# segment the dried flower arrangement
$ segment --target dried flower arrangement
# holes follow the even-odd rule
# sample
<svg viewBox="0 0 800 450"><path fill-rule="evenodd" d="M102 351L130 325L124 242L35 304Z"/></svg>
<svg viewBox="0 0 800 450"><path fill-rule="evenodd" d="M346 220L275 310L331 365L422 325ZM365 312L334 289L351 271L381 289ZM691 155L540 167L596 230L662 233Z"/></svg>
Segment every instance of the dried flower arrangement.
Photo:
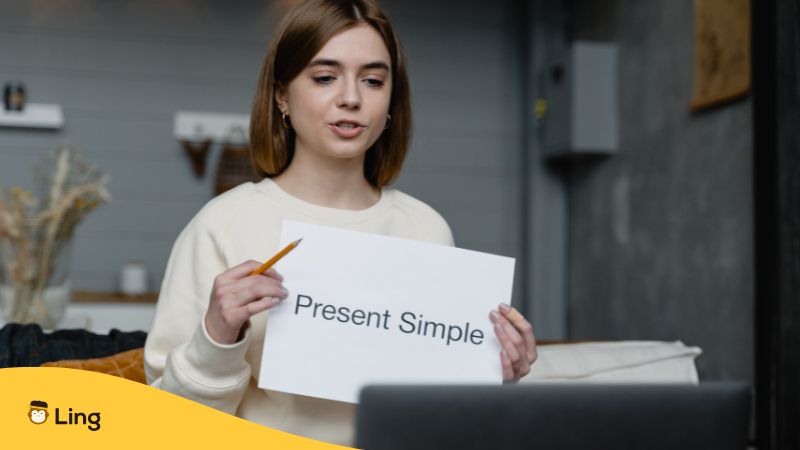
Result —
<svg viewBox="0 0 800 450"><path fill-rule="evenodd" d="M18 187L3 190L0 200L0 243L4 298L6 304L2 305L7 319L13 322L27 323L34 322L49 328L54 328L63 312L63 304L58 312L46 305L44 294L56 271L56 263L69 246L76 226L94 209L103 203L110 201L110 196L106 188L108 177L99 169L86 163L75 151L68 147L62 147L51 154L36 168L47 195L43 200L38 199L30 192Z"/></svg>

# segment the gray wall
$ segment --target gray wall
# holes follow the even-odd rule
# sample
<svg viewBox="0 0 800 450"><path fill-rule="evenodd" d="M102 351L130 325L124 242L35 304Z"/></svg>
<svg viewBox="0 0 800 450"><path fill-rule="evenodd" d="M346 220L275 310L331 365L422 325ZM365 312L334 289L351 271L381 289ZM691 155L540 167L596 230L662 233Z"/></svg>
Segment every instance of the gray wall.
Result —
<svg viewBox="0 0 800 450"><path fill-rule="evenodd" d="M680 340L705 350L697 362L702 379L752 379L753 349L753 278L752 123L750 98L696 115L687 111L691 93L693 41L693 12L691 0L619 0L599 6L590 0L573 2L575 38L612 40L619 45L620 154L598 164L576 168L570 181L570 337L588 339L649 339Z"/></svg>
<svg viewBox="0 0 800 450"><path fill-rule="evenodd" d="M21 79L27 84L31 102L62 104L67 125L59 131L0 128L0 185L31 185L30 167L40 156L63 142L71 144L111 175L112 203L92 214L78 230L74 248L74 288L107 291L115 290L118 268L128 260L145 261L152 275L152 288L158 289L173 240L195 212L210 198L212 176L197 182L172 133L174 111L183 110L249 113L259 68L269 39L286 2L242 1L141 2L133 1L32 2L19 0L0 2L0 80ZM415 137L405 171L396 186L430 203L449 220L458 246L516 257L520 240L518 179L519 125L517 120L519 76L511 27L512 13L501 4L486 9L477 0L452 4L418 1L385 1L406 49L413 89Z"/></svg>

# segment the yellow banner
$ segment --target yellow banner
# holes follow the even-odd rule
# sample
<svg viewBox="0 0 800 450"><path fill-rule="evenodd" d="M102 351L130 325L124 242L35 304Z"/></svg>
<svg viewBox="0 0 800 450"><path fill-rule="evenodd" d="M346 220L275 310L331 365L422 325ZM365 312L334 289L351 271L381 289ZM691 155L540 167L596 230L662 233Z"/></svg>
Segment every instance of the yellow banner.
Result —
<svg viewBox="0 0 800 450"><path fill-rule="evenodd" d="M44 367L0 369L0 444L3 448L92 449L161 449L238 448L287 449L341 450L348 448L313 440L262 426L227 414L152 387L118 377L74 369Z"/></svg>

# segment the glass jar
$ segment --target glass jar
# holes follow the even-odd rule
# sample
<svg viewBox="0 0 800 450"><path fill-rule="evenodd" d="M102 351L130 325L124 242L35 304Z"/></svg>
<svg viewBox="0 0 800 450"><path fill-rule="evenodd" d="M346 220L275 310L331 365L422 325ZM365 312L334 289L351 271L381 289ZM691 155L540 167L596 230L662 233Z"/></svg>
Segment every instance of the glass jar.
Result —
<svg viewBox="0 0 800 450"><path fill-rule="evenodd" d="M23 111L26 100L26 96L25 87L23 83L19 81L10 81L4 85L4 108L8 111Z"/></svg>
<svg viewBox="0 0 800 450"><path fill-rule="evenodd" d="M21 238L0 240L0 261L2 265L0 272L0 309L6 321L20 323L36 323L46 329L55 329L63 317L71 296L71 291L69 277L72 240L54 241L43 238L43 233L27 229Z"/></svg>

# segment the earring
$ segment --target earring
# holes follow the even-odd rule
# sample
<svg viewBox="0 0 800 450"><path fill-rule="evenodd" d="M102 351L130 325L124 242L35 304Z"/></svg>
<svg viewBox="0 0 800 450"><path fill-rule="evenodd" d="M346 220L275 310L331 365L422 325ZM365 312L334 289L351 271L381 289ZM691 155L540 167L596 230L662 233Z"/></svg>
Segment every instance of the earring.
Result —
<svg viewBox="0 0 800 450"><path fill-rule="evenodd" d="M391 115L389 114L387 114L387 122L384 128L384 130L388 129L390 125Z"/></svg>
<svg viewBox="0 0 800 450"><path fill-rule="evenodd" d="M284 127L284 128L288 129L290 128L288 123L287 116L285 113L281 113L281 120Z"/></svg>

